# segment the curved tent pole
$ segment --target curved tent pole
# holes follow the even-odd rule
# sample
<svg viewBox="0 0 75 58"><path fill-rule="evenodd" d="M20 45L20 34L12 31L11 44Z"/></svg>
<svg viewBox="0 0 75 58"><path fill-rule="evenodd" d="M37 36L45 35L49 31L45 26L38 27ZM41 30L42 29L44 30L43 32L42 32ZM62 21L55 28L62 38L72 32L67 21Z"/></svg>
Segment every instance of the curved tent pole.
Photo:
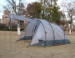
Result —
<svg viewBox="0 0 75 58"><path fill-rule="evenodd" d="M54 33L55 33L53 28L51 24L52 23L50 23L47 21L52 28L53 32L54 38L53 46L55 42L55 34Z"/></svg>
<svg viewBox="0 0 75 58"><path fill-rule="evenodd" d="M40 21L44 29L45 35L45 48L46 46L46 33L47 33L44 26L42 22Z"/></svg>
<svg viewBox="0 0 75 58"><path fill-rule="evenodd" d="M49 23L52 28L54 37L54 39L53 46L55 43L55 33L53 28L51 24Z"/></svg>
<svg viewBox="0 0 75 58"><path fill-rule="evenodd" d="M65 34L62 28L60 27L64 34L64 44L65 42ZM53 30L53 34L54 32L54 30L51 24L49 23L51 26ZM55 39L55 35L54 33L54 37Z"/></svg>

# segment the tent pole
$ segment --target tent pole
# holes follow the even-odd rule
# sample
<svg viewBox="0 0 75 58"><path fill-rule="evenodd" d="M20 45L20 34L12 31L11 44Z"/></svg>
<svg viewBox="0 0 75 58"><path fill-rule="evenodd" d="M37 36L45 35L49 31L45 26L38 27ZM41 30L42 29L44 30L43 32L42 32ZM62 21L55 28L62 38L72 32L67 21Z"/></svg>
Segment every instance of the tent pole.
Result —
<svg viewBox="0 0 75 58"><path fill-rule="evenodd" d="M12 14L10 20L10 50L11 48L11 37L12 25ZM14 12L13 11L13 10L11 10L11 14Z"/></svg>
<svg viewBox="0 0 75 58"><path fill-rule="evenodd" d="M53 28L51 24L47 21L52 28L53 32L54 38L53 46L54 46L55 40L55 34L54 33L55 33Z"/></svg>
<svg viewBox="0 0 75 58"><path fill-rule="evenodd" d="M46 33L45 28L42 22L40 21L44 29L45 35L45 49L46 47L46 35L47 31Z"/></svg>
<svg viewBox="0 0 75 58"><path fill-rule="evenodd" d="M43 26L45 33L45 49L46 47L46 33L48 32L45 31L44 24ZM41 21L41 23L42 23L42 22Z"/></svg>
<svg viewBox="0 0 75 58"><path fill-rule="evenodd" d="M65 43L65 32L64 34L64 45Z"/></svg>

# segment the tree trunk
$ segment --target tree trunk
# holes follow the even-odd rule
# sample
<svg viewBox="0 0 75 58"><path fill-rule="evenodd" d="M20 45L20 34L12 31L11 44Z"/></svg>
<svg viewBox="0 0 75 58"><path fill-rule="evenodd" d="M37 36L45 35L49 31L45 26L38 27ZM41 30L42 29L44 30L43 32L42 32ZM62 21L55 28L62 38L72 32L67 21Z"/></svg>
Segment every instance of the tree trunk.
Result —
<svg viewBox="0 0 75 58"><path fill-rule="evenodd" d="M22 34L20 32L20 24L18 24L17 29L18 35Z"/></svg>
<svg viewBox="0 0 75 58"><path fill-rule="evenodd" d="M69 34L72 34L71 30L72 32L71 25L72 24L69 24Z"/></svg>
<svg viewBox="0 0 75 58"><path fill-rule="evenodd" d="M73 25L73 21L72 16L70 16L71 20L71 23L69 27L70 27L69 30L69 34L72 34Z"/></svg>

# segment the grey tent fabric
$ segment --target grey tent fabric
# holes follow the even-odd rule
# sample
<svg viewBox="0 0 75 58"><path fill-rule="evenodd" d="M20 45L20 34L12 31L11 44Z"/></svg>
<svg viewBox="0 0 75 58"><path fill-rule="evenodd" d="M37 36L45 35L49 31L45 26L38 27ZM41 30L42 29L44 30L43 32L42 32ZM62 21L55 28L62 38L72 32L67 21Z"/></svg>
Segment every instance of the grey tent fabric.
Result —
<svg viewBox="0 0 75 58"><path fill-rule="evenodd" d="M30 44L32 46L50 46L60 44L69 44L70 42L63 31L60 27L54 24L47 22L49 21L43 20L34 20L36 21L31 21L30 24L29 22L27 26L28 26L26 29L25 27L25 36L22 38L21 39L25 40L32 40ZM27 39L27 37L31 37L33 38L29 38ZM34 25L32 26L30 25ZM30 26L32 27L28 27ZM35 29L35 33L34 31ZM27 33L27 34L26 35L26 33Z"/></svg>
<svg viewBox="0 0 75 58"><path fill-rule="evenodd" d="M33 19L25 18L21 16L16 15L12 15L13 20L14 19L23 20L24 22L24 20L30 23L27 24L27 27L25 29L25 35L21 37L20 36L18 40L31 40L30 46L50 46L60 44L69 44L70 42L68 38L66 36L63 30L57 25L51 23L45 20L41 19L37 20L39 19ZM9 18L11 18L10 15Z"/></svg>
<svg viewBox="0 0 75 58"><path fill-rule="evenodd" d="M37 21L35 20L30 21L27 25L27 27L25 29L25 35L28 36L33 36L34 32L33 33L34 28L37 23Z"/></svg>
<svg viewBox="0 0 75 58"><path fill-rule="evenodd" d="M33 37L32 41L30 45L37 46L48 46L60 44L69 44L70 42L66 36L65 35L62 29L58 26L54 24L50 23L45 20L40 20L41 23L40 24L34 36Z"/></svg>
<svg viewBox="0 0 75 58"><path fill-rule="evenodd" d="M15 19L16 20L20 20L29 22L34 19L25 18L24 16L12 14L9 14L8 18Z"/></svg>

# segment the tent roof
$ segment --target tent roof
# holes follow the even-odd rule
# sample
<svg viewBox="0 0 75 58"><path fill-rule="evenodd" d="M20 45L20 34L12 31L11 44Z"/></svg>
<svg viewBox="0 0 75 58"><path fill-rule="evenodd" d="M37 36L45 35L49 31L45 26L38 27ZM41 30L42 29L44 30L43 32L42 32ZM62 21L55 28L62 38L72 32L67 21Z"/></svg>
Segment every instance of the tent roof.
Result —
<svg viewBox="0 0 75 58"><path fill-rule="evenodd" d="M18 20L27 21L29 22L30 21L34 19L26 18L25 17L20 15L11 14L7 17L9 18Z"/></svg>

